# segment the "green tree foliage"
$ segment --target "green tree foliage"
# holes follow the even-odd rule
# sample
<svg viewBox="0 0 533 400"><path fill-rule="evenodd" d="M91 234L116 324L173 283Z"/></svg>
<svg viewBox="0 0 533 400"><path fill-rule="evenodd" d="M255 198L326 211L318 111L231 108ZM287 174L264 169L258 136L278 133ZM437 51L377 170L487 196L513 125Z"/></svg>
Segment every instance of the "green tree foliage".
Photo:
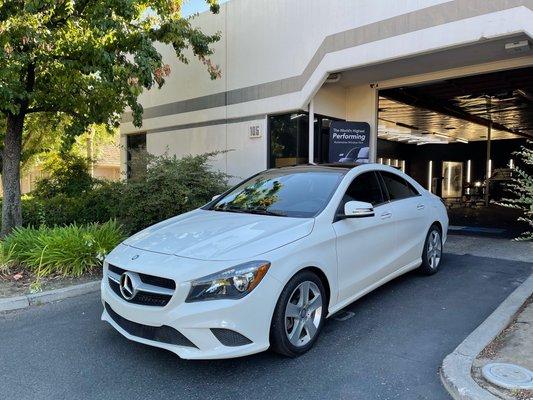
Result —
<svg viewBox="0 0 533 400"><path fill-rule="evenodd" d="M60 142L62 135L68 123L68 119L59 114L41 113L27 115L24 125L22 138L21 169L29 168L34 165L38 158L43 155L60 148ZM0 118L0 170L2 163L2 159L3 141L6 129L6 118Z"/></svg>
<svg viewBox="0 0 533 400"><path fill-rule="evenodd" d="M529 230L523 233L517 240L533 240L533 176L531 172L533 169L533 141L528 141L526 146L522 146L521 150L515 153L519 157L524 166L517 166L514 171L513 182L507 185L507 190L515 195L511 198L506 198L499 204L504 206L521 210L524 216L518 219L529 225Z"/></svg>
<svg viewBox="0 0 533 400"><path fill-rule="evenodd" d="M0 0L0 113L3 117L5 129L2 152L2 178L4 191L2 215L2 233L6 234L21 223L20 184L20 167L22 156L24 127L28 116L36 114L47 114L67 116L65 143L68 147L91 124L101 124L111 128L118 126L121 114L127 106L132 109L134 125L140 126L143 110L137 99L143 90L162 86L170 71L156 47L156 42L172 46L179 60L187 63L186 50L191 49L193 55L202 61L213 79L219 76L219 70L208 58L212 54L211 45L219 39L219 34L208 35L192 25L190 19L181 17L181 0ZM217 0L207 0L212 12L218 12Z"/></svg>

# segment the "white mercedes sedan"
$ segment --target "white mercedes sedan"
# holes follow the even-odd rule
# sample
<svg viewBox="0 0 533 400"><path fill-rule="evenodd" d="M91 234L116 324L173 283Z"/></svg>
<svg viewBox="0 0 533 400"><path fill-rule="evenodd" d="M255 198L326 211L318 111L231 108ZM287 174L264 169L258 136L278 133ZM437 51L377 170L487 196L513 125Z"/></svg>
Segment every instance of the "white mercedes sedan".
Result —
<svg viewBox="0 0 533 400"><path fill-rule="evenodd" d="M326 318L388 281L413 269L429 275L439 270L448 225L447 211L440 199L426 190L410 177L391 167L375 164L364 164L349 168L331 165L287 167L264 171L244 181L201 208L159 223L132 236L112 251L105 260L101 293L104 308L102 318L128 339L169 350L186 359L213 359L243 356L269 349L293 357L308 351L317 340Z"/></svg>

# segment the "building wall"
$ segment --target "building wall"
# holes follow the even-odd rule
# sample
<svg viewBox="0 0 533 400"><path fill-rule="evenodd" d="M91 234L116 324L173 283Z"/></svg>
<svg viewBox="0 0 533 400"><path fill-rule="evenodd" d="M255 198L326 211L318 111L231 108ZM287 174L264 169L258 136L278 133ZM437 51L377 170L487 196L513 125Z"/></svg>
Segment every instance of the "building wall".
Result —
<svg viewBox="0 0 533 400"><path fill-rule="evenodd" d="M315 112L338 117L366 121L371 125L375 141L376 92L370 89L371 78L353 88L322 86L329 73L385 63L477 43L481 43L521 32L533 37L533 6L529 0L402 0L360 0L356 3L344 0L231 0L221 6L220 14L202 13L195 22L207 33L221 32L222 40L215 45L213 61L221 66L222 78L211 82L203 65L192 57L188 65L180 64L169 47L161 47L165 61L171 65L172 72L164 88L146 91L140 99L145 110L142 128L135 128L131 122L131 115L126 112L121 127L122 134L147 132L147 151L159 153L168 146L169 150L178 154L196 153L217 149L234 150L217 160L217 166L231 173L245 175L266 168L266 131L260 139L248 139L246 127L252 122L264 121L265 115L306 109L310 99L315 96Z"/></svg>
<svg viewBox="0 0 533 400"><path fill-rule="evenodd" d="M266 118L254 119L254 120L194 128L156 132L147 135L147 148L149 152L156 155L169 154L174 154L180 157L187 155L194 155L212 152L223 152L212 159L212 166L229 174L239 180L255 173L259 170L264 169L267 155L266 146ZM260 130L260 137L250 138L250 130L251 126L258 126Z"/></svg>

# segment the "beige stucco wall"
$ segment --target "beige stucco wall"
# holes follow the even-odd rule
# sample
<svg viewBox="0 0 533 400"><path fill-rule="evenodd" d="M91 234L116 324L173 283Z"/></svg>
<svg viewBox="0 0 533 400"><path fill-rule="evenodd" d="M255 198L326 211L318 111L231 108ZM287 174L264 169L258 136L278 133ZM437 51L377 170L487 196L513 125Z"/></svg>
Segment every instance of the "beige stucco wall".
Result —
<svg viewBox="0 0 533 400"><path fill-rule="evenodd" d="M126 115L121 127L122 135L147 131L147 147L149 152L159 154L166 149L175 154L195 154L216 149L234 149L231 153L219 157L214 164L227 172L242 176L267 168L267 130L266 122L262 139L249 139L248 134L249 124L266 119L266 115L307 109L309 102L314 98L314 112L339 118L369 122L374 141L376 137L376 92L369 84L380 85L379 80L391 80L395 71L386 71L386 79L372 77L372 67L498 40L520 33L533 38L533 6L529 0L360 0L356 2L344 0L231 0L221 6L220 14L203 13L193 22L209 33L220 32L223 38L215 46L213 61L221 66L222 78L211 82L203 64L192 57L187 65L180 63L169 47L162 47L165 62L171 65L172 72L164 88L147 91L139 98L146 112L142 127L133 127L130 116ZM352 85L324 84L329 74L335 72L356 71L361 68L371 69L366 81ZM435 71L452 68L436 61L426 67ZM477 62L469 53L466 69ZM127 155L123 152L123 164Z"/></svg>

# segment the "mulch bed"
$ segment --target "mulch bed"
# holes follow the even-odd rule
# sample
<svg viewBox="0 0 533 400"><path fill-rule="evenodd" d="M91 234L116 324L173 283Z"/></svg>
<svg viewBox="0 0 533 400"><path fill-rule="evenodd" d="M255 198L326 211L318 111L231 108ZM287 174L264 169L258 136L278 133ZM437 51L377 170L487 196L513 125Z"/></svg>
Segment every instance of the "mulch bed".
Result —
<svg viewBox="0 0 533 400"><path fill-rule="evenodd" d="M99 269L83 275L79 277L66 277L61 275L42 277L38 280L36 275L30 271L19 266L18 268L12 268L8 271L0 271L0 298L4 298L23 295L31 293L32 287L32 283L37 281L40 283L39 287L40 291L44 291L62 288L68 286L79 284L101 279L101 270Z"/></svg>

